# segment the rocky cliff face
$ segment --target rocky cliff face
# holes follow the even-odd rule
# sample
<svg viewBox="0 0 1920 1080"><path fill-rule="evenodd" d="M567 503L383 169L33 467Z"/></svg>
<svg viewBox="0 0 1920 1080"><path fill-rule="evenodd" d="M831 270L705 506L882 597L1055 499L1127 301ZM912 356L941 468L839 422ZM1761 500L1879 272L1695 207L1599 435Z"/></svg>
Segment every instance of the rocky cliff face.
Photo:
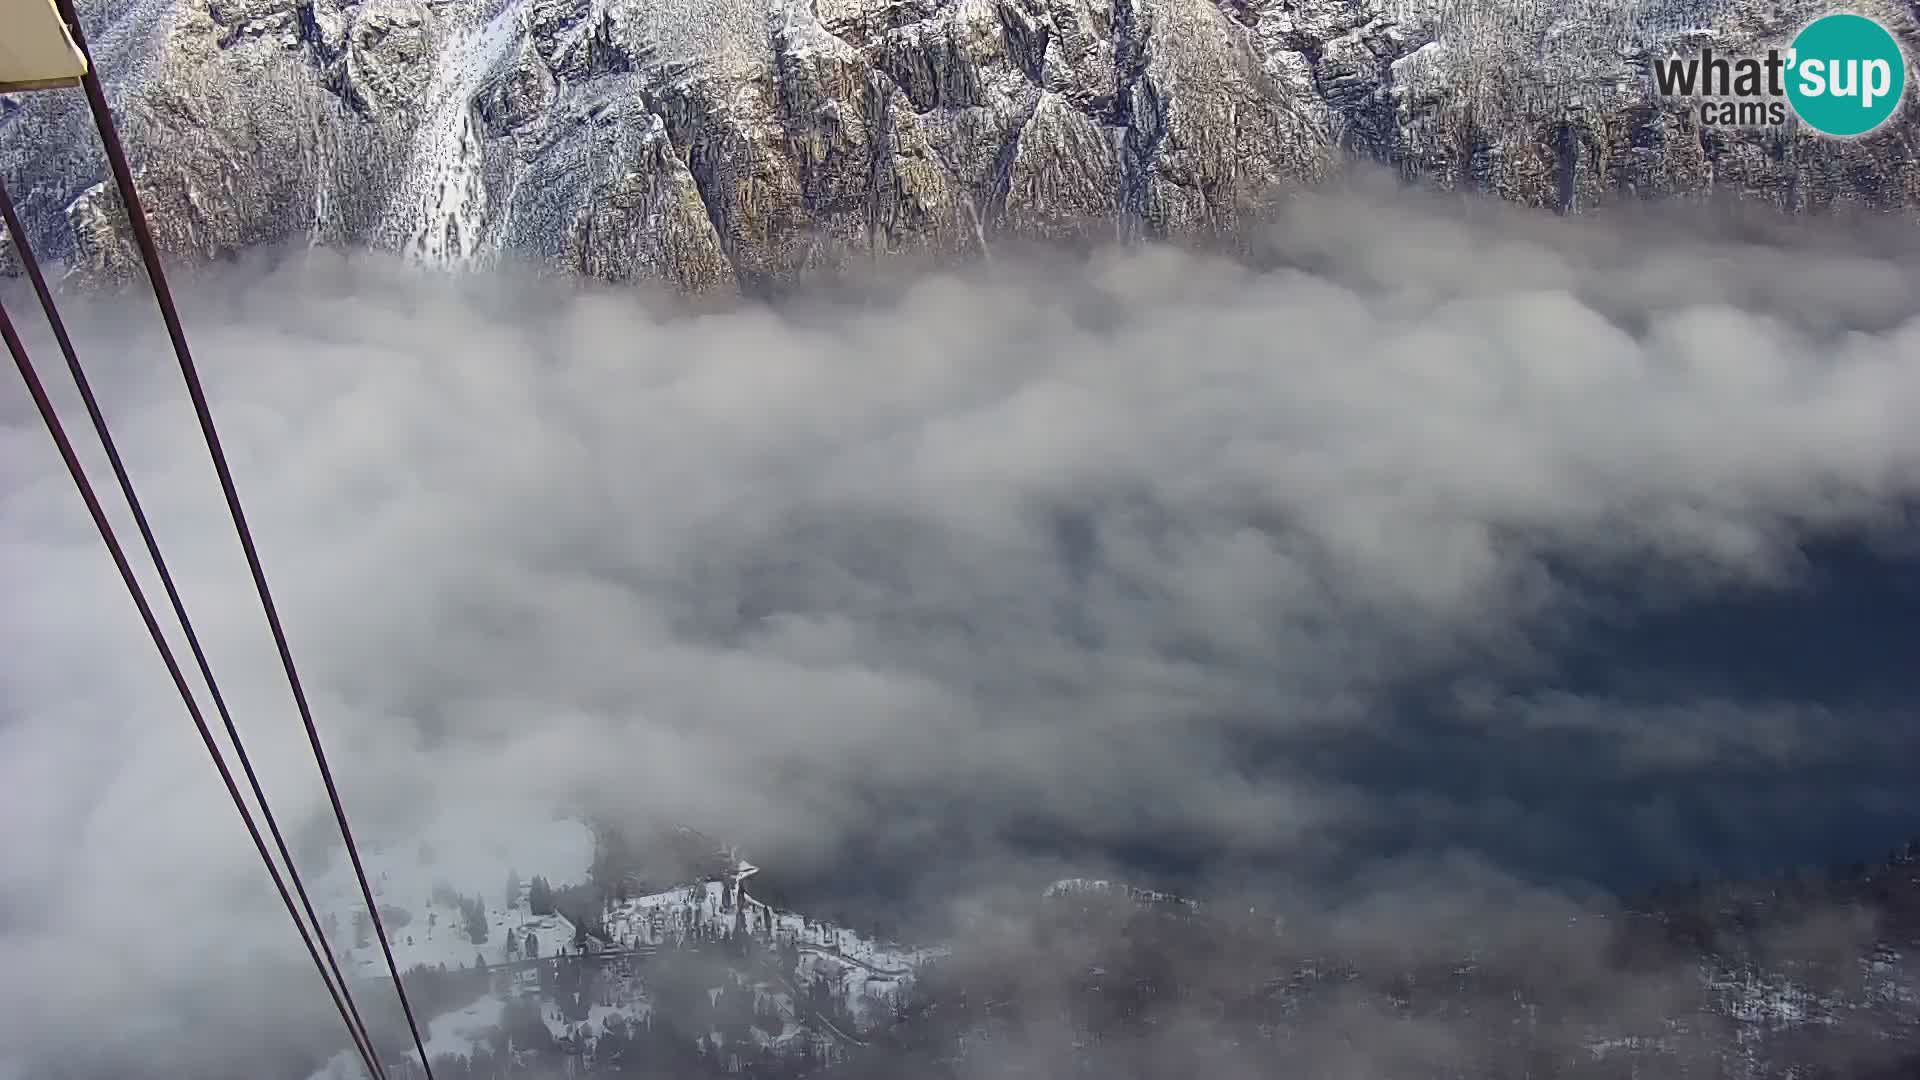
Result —
<svg viewBox="0 0 1920 1080"><path fill-rule="evenodd" d="M761 289L855 259L979 254L1006 236L1073 242L1147 237L1226 244L1291 184L1318 179L1356 158L1384 162L1411 178L1565 212L1629 198L1735 193L1799 212L1843 204L1909 212L1920 205L1920 130L1911 110L1870 137L1845 143L1796 133L1700 131L1685 111L1650 96L1646 56L1707 34L1721 49L1785 40L1819 8L1793 0L932 0L98 0L82 9L164 247L197 260L265 242L303 241L403 249L432 264L471 265L508 255L610 280L657 279L689 291ZM124 274L132 263L106 173L76 91L0 99L0 165L46 253L90 277ZM1920 6L1895 0L1876 15L1912 35Z"/></svg>

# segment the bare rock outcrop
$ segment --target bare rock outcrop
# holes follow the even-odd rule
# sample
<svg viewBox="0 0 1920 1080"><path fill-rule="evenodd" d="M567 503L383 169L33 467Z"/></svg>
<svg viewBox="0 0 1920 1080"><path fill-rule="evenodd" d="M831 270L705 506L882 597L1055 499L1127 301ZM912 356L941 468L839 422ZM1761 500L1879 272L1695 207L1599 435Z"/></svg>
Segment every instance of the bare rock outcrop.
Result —
<svg viewBox="0 0 1920 1080"><path fill-rule="evenodd" d="M381 247L447 266L520 258L609 280L653 280L691 291L774 288L808 272L890 257L978 253L1004 237L1069 240L1153 239L1231 245L1271 201L1356 159L1382 162L1414 180L1567 213L1630 199L1735 195L1799 213L1843 206L1888 211L1911 223L1920 200L1920 127L1909 112L1861 140L1833 141L1803 130L1701 130L1684 107L1651 95L1648 57L1708 36L1725 50L1784 42L1814 9L1803 2L1589 0L1555 6L1514 0L203 0L95 0L83 10L163 247L178 259L207 260L254 245L287 241ZM8 99L0 110L0 164L45 254L85 277L127 274L132 251L114 236L104 166L77 94L47 93ZM1914 12L1892 5L1877 14L1912 39Z"/></svg>

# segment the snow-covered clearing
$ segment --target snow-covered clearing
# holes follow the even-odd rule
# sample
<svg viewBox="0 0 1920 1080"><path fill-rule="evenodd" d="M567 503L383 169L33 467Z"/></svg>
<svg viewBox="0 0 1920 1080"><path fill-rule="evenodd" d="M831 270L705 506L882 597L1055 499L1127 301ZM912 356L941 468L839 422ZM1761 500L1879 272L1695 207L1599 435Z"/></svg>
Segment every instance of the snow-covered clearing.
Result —
<svg viewBox="0 0 1920 1080"><path fill-rule="evenodd" d="M373 892L386 918L393 911L405 912L405 918L391 918L387 927L401 972L422 964L443 964L451 969L473 964L477 955L494 964L506 959L507 933L537 932L542 956L571 941L574 928L560 916L532 917L525 906L525 887L534 875L545 877L555 888L584 881L595 850L592 831L580 821L483 814L484 821L467 814L435 823L411 843L362 849ZM356 932L356 913L365 907L343 851L314 884L316 906L330 922L330 937L348 969L364 975L384 975L386 964L370 931L363 936ZM470 938L461 909L434 896L440 888L482 902L488 927L484 943ZM507 907L508 875L516 875L522 887L514 907Z"/></svg>

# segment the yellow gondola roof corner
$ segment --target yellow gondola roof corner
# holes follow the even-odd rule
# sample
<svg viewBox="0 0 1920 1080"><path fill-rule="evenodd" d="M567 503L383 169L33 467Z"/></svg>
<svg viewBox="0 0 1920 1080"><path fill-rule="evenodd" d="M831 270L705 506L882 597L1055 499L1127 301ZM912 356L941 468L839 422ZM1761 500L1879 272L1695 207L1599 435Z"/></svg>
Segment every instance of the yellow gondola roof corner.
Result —
<svg viewBox="0 0 1920 1080"><path fill-rule="evenodd" d="M52 0L0 0L0 94L77 85L87 71L87 60L76 45Z"/></svg>

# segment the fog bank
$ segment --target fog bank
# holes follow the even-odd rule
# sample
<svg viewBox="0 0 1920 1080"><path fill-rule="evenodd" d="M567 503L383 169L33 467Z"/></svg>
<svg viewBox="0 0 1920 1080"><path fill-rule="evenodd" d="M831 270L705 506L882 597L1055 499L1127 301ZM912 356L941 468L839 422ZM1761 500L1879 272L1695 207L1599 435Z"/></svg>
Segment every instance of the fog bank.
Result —
<svg viewBox="0 0 1920 1080"><path fill-rule="evenodd" d="M368 256L287 252L181 280L183 314L347 803L366 837L404 840L419 819L466 805L574 808L636 826L687 821L814 888L906 890L927 920L1012 874L1097 870L1277 889L1309 905L1478 881L1481 871L1604 885L1721 859L1751 864L1785 834L1806 854L1855 836L1862 856L1920 822L1919 743L1894 677L1877 697L1823 682L1743 681L1715 626L1683 615L1725 604L1820 602L1824 545L1845 544L1871 578L1858 605L1807 622L1810 666L1838 628L1916 627L1911 512L1920 480L1920 246L1909 229L1730 221L1706 212L1563 222L1364 189L1302 196L1238 262L1152 247L1016 260L768 305L704 311L510 272L455 280ZM21 1060L79 1060L199 1017L252 1028L329 1013L312 978L268 979L299 950L17 378L0 391L0 851L0 1042ZM144 295L66 302L90 370L234 709L287 819L324 824L324 802L175 367ZM4 293L90 462L100 458L28 293ZM1623 625L1680 619L1663 655L1635 654ZM1736 677L1688 672L1693 650L1721 655Z"/></svg>

